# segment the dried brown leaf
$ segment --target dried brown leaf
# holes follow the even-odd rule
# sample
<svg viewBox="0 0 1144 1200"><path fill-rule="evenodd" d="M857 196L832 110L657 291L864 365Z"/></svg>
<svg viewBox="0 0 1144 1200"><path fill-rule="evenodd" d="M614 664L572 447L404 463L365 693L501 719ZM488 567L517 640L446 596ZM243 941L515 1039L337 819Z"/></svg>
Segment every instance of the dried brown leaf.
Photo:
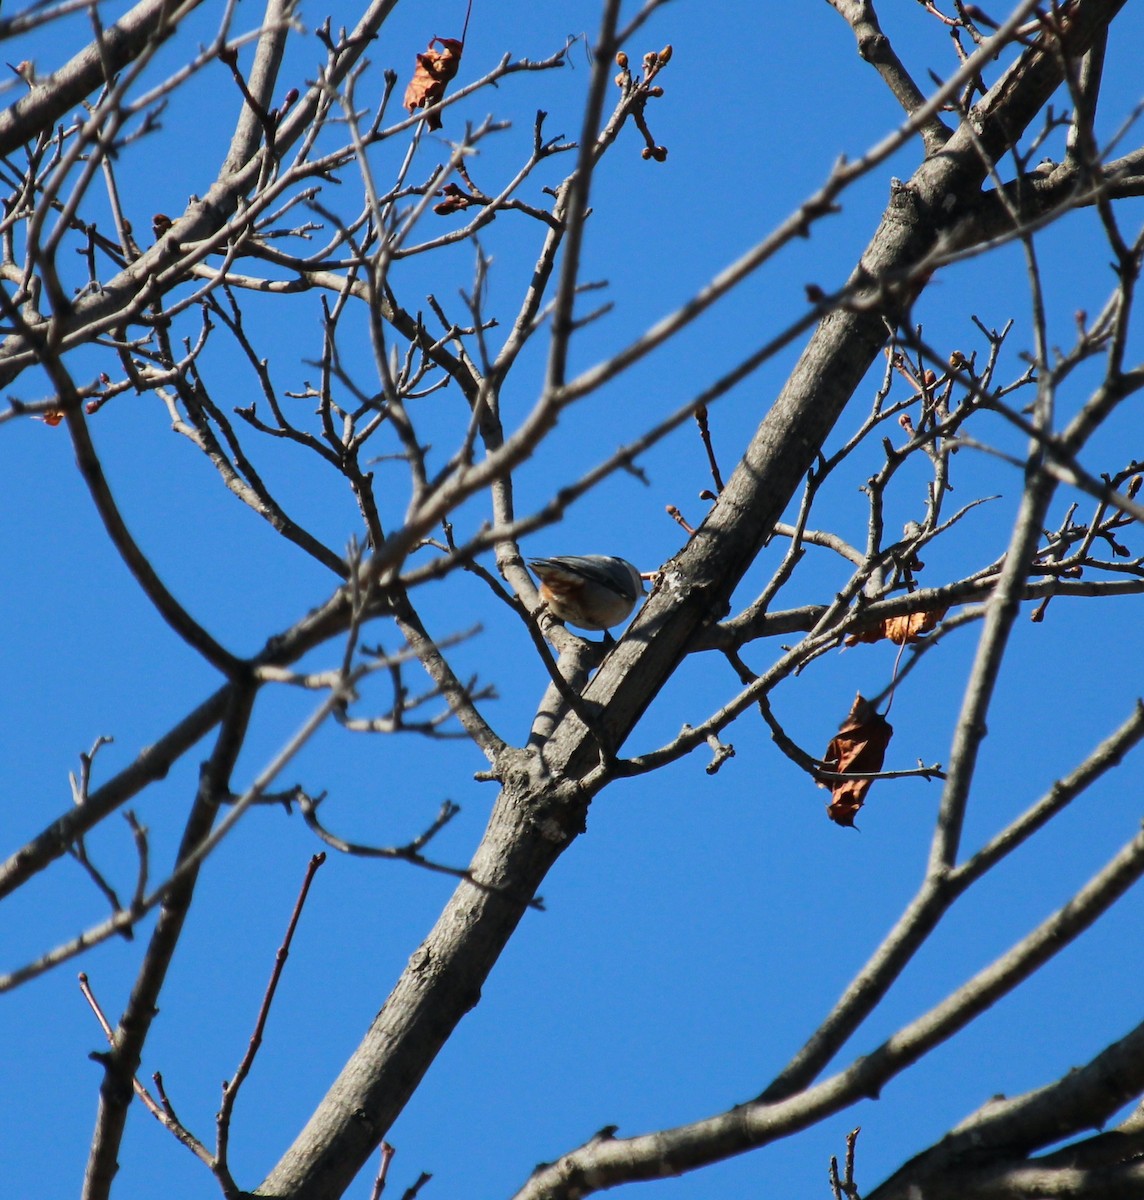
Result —
<svg viewBox="0 0 1144 1200"><path fill-rule="evenodd" d="M847 648L863 643L875 643L883 639L887 639L898 645L915 642L936 627L946 614L947 608L942 607L902 616L888 618L868 629L847 635L843 643Z"/></svg>
<svg viewBox="0 0 1144 1200"><path fill-rule="evenodd" d="M892 727L862 695L858 694L850 712L840 729L831 741L823 758L825 769L837 773L875 773L881 770L886 750L893 733ZM845 780L820 780L820 786L831 788L832 798L826 812L831 820L842 826L853 826L856 814L863 805L873 781L869 779L849 779Z"/></svg>
<svg viewBox="0 0 1144 1200"><path fill-rule="evenodd" d="M947 608L938 608L932 610L919 612L899 617L887 618L883 624L884 636L897 645L901 645L918 641L923 635L934 629L946 614Z"/></svg>
<svg viewBox="0 0 1144 1200"><path fill-rule="evenodd" d="M464 42L456 39L433 37L426 51L417 55L417 66L413 77L406 88L403 105L411 112L419 108L427 108L437 103L443 98L447 85L456 75L460 65ZM430 130L440 129L442 124L439 114L434 114L426 121ZM439 45L442 50L435 50L433 45Z"/></svg>

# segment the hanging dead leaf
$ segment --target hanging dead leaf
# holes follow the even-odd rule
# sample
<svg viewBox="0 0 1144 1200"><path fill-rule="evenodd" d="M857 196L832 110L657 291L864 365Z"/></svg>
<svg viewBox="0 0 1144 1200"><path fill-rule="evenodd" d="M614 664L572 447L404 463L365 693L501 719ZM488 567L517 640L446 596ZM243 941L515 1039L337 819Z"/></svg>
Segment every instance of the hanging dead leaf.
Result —
<svg viewBox="0 0 1144 1200"><path fill-rule="evenodd" d="M884 636L895 644L900 645L916 642L925 634L932 630L945 616L947 609L943 607L897 617L888 618L883 622Z"/></svg>
<svg viewBox="0 0 1144 1200"><path fill-rule="evenodd" d="M55 427L61 424L65 418L65 413L61 410L50 410L40 418L45 424L51 427Z"/></svg>
<svg viewBox="0 0 1144 1200"><path fill-rule="evenodd" d="M459 68L464 46L463 40L433 37L426 51L417 55L417 66L413 77L406 88L403 105L411 112L419 108L427 108L437 103L443 98L447 85L455 76ZM440 129L442 124L439 114L434 114L426 121L430 130ZM435 44L441 47L439 51L434 49Z"/></svg>
<svg viewBox="0 0 1144 1200"><path fill-rule="evenodd" d="M837 773L874 773L881 770L886 750L894 730L862 695L858 694L850 712L840 729L831 741L823 758L825 769ZM856 814L862 806L873 781L869 779L825 780L819 779L819 786L831 788L833 798L826 810L831 820L842 826L853 826Z"/></svg>
<svg viewBox="0 0 1144 1200"><path fill-rule="evenodd" d="M888 618L866 630L853 633L846 636L843 643L847 648L863 643L875 643L883 639L888 639L898 646L918 641L925 634L931 631L946 616L947 608L943 607L897 617Z"/></svg>

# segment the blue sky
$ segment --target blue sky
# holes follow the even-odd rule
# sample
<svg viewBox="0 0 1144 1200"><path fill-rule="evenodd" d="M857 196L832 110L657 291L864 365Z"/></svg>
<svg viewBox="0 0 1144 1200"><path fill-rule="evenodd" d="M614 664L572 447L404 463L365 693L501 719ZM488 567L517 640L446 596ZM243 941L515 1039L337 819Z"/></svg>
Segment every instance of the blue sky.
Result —
<svg viewBox="0 0 1144 1200"><path fill-rule="evenodd" d="M805 1040L912 895L923 872L940 785L915 779L876 786L853 834L826 821L823 794L780 755L754 711L727 732L737 755L712 779L698 754L656 775L614 784L593 804L588 831L558 863L487 985L393 1130L392 1190L432 1171L423 1198L512 1195L532 1170L613 1123L626 1135L697 1119L757 1094ZM668 161L646 163L629 128L596 175L584 277L605 280L614 310L575 339L575 370L610 354L760 238L824 180L837 156L858 157L901 117L839 16L822 0L791 5L671 3L628 47L632 58L671 42L675 53L648 119ZM154 615L109 545L75 470L65 431L24 420L0 428L8 504L0 529L5 672L0 846L6 856L71 804L66 774L100 734L115 738L97 757L96 782L123 766L217 686L217 678ZM1144 909L1139 888L1032 981L871 1101L774 1148L646 1189L670 1200L753 1194L784 1200L824 1192L827 1161L859 1123L858 1178L865 1191L991 1096L1036 1087L1089 1057L1140 1020L1136 946ZM400 865L333 857L319 873L233 1130L235 1177L252 1188L276 1161L357 1042L452 889L448 879ZM229 495L153 396L120 398L90 423L110 482L132 530L173 592L226 645L248 654L327 596L333 580ZM144 1078L159 1069L182 1120L210 1140L220 1087L240 1059L307 859L318 847L296 813L253 811L208 863L145 1056ZM1140 690L1141 600L1054 601L1040 626L1022 617L989 723L966 830L967 850L987 839L1124 720ZM841 213L823 222L666 349L573 410L515 481L522 512L678 405L805 310L805 284L839 287L878 221L893 174L907 179L920 157L911 145L847 193ZM117 940L0 999L10 1061L0 1149L5 1194L21 1199L77 1194L96 1107L101 1035L75 983L82 968L109 1014L121 1011L151 925L132 944ZM960 903L838 1062L848 1062L937 1001L1062 903L1139 827L1138 753ZM471 778L485 763L469 743L357 737L328 727L303 750L282 781L329 793L324 818L347 838L384 843L407 841L451 798L463 812L432 846L438 859L464 865L486 822L493 786ZM687 426L643 459L649 485L620 474L523 545L528 554L618 552L650 571L678 550L683 533L663 512L673 502L697 524L709 481L699 440ZM484 632L455 650L456 667L498 687L486 715L504 738L521 742L546 679L521 625L474 578L462 575L422 589L416 600L437 637L481 623ZM164 113L161 153L144 139L125 150L119 168L136 231L208 188L238 104L219 66ZM985 353L970 313L992 328L1016 319L1000 377L1017 377L1029 339L1027 282L1018 250L941 272L913 314L935 346ZM535 109L548 110L547 133L576 136L590 68L581 42L562 71L516 76L447 113L445 135L490 112L513 127L482 145L471 171L490 193L527 152ZM889 768L945 761L978 626L953 633L897 691ZM883 643L831 654L775 692L774 710L801 746L820 753L860 689L873 694L889 679L895 648ZM3 904L0 969L9 970L105 916L101 899L76 865L64 861ZM923 583L940 583L1003 552L1020 491L1017 471L967 452L956 462L954 503L998 493L928 556ZM539 60L597 24L593 8L476 1L459 85L510 54ZM1086 212L1039 237L1053 343L1071 343L1076 309L1097 310L1113 284L1095 217ZM347 488L295 448L252 439L260 464L289 509L337 550L360 531ZM115 1195L181 1200L213 1191L205 1169L137 1105L130 1118ZM727 665L711 656L686 663L624 747L642 753L704 718L738 689ZM313 377L320 336L316 297L249 309L250 332L282 393ZM713 439L727 475L798 354L798 342L712 408ZM507 317L535 262L540 233L506 213L488 229L488 310ZM1114 26L1099 128L1109 138L1138 102L1144 12L1131 4ZM370 58L405 79L429 36L458 33L463 5L400 5ZM173 854L204 746L132 806L149 830L156 872ZM919 5L883 4L885 28L919 80L956 69L947 34ZM260 703L237 779L251 780L315 706L314 695L269 692ZM458 289L472 287L471 246L400 265L393 283L412 308L428 290L459 315ZM814 521L854 539L865 536L867 457L832 479ZM1087 465L1100 472L1144 456L1144 424L1132 400L1093 444ZM256 397L253 376L220 339L204 370L226 408ZM846 577L825 550L809 554L783 605L830 598ZM92 856L126 888L134 863L126 826L111 820L89 839ZM508 422L534 402L544 351L538 339L503 393ZM5 45L5 59L54 67L65 39L33 34ZM905 472L889 498L890 526L920 514L924 481ZM406 487L397 464L376 467L386 512L401 513ZM834 433L834 447L862 420L879 380L868 379ZM545 164L522 194L533 203L571 168L569 156ZM317 48L299 38L282 79L311 78ZM747 604L778 562L773 544L735 597ZM1082 403L1093 375L1080 371L1058 399L1064 415ZM372 368L365 340L343 350L362 381ZM418 151L416 178L448 149L427 136ZM477 500L458 514L458 540L488 516ZM378 177L396 168L407 142L376 151ZM28 374L8 394L38 400L47 385ZM760 671L779 653L764 642L744 655ZM997 424L988 433L1019 454L1021 441ZM439 453L447 455L457 425L441 420ZM311 29L327 11L306 1L300 19ZM307 665L336 665L342 650L329 646ZM1123 210L1130 235L1144 215L1139 201ZM213 14L199 14L196 38L209 39Z"/></svg>

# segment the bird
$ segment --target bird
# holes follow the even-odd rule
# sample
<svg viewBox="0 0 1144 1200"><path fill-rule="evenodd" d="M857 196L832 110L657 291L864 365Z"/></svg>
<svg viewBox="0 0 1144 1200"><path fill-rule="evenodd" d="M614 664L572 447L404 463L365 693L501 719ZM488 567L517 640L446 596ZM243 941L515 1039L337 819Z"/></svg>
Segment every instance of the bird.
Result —
<svg viewBox="0 0 1144 1200"><path fill-rule="evenodd" d="M626 619L645 590L642 576L634 565L619 556L585 555L530 559L528 563L540 581L539 594L551 613L561 620L588 631L605 631Z"/></svg>

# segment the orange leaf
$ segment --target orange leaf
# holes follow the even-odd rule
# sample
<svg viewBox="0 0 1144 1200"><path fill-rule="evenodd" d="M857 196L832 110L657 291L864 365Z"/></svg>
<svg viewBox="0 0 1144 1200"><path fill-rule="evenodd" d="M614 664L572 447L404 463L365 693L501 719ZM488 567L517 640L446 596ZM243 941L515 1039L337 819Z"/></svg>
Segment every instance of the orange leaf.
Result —
<svg viewBox="0 0 1144 1200"><path fill-rule="evenodd" d="M45 424L51 427L55 427L63 422L65 415L63 411L59 410L51 410L41 418Z"/></svg>
<svg viewBox="0 0 1144 1200"><path fill-rule="evenodd" d="M447 84L454 78L459 68L464 45L462 40L433 37L425 53L417 54L417 66L413 77L406 88L403 105L411 112L419 108L427 108L437 103L443 98ZM427 121L430 130L440 129L442 124L439 114L434 114ZM440 51L434 50L434 44L442 46Z"/></svg>
<svg viewBox="0 0 1144 1200"><path fill-rule="evenodd" d="M869 629L846 635L843 644L847 647L852 647L860 643L875 643L885 638L898 645L915 642L934 628L946 616L947 608L941 607L934 610L887 618Z"/></svg>
<svg viewBox="0 0 1144 1200"><path fill-rule="evenodd" d="M892 737L893 729L865 698L858 694L850 712L839 731L831 741L823 758L825 769L837 773L874 773L881 770L886 749ZM820 780L818 785L832 789L832 800L826 809L831 821L844 826L853 826L855 816L863 804L873 781L869 779L850 779L846 780Z"/></svg>
<svg viewBox="0 0 1144 1200"><path fill-rule="evenodd" d="M932 630L945 616L947 609L943 607L928 611L919 612L899 617L887 618L883 623L885 636L895 644L901 645L918 641L922 635Z"/></svg>

